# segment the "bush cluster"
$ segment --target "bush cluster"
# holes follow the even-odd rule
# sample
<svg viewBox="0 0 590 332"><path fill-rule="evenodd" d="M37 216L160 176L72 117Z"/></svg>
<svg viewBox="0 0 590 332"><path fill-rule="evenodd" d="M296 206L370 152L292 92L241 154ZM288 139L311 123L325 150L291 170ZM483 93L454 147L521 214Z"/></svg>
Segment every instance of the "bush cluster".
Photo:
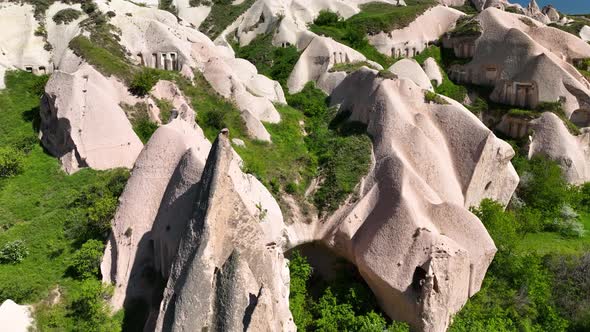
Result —
<svg viewBox="0 0 590 332"><path fill-rule="evenodd" d="M20 151L11 147L0 147L0 179L5 178L11 177L20 174L23 170L24 158L24 154Z"/></svg>
<svg viewBox="0 0 590 332"><path fill-rule="evenodd" d="M9 242L5 244L0 249L0 264L16 264L22 262L26 257L29 253L23 241L19 240L14 240L16 241Z"/></svg>
<svg viewBox="0 0 590 332"><path fill-rule="evenodd" d="M71 8L67 8L59 11L54 15L53 20L53 21L59 25L60 24L68 24L77 19L81 16L81 12L75 9Z"/></svg>

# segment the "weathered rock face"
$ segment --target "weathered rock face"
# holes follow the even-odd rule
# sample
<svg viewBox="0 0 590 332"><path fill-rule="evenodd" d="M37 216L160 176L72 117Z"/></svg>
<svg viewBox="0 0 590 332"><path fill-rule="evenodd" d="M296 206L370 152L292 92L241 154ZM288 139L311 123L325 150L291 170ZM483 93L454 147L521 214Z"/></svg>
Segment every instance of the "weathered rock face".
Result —
<svg viewBox="0 0 590 332"><path fill-rule="evenodd" d="M26 332L30 331L33 327L33 320L31 316L30 308L27 306L17 304L11 300L5 300L0 307L0 325L4 331L19 332Z"/></svg>
<svg viewBox="0 0 590 332"><path fill-rule="evenodd" d="M313 38L300 57L288 79L289 93L295 93L301 91L307 82L314 81L318 87L328 94L346 77L346 73L342 72L329 72L329 69L338 64L360 62L367 61L366 57L357 51L347 46L341 44L330 38L315 36ZM370 62L376 68L382 68L379 64Z"/></svg>
<svg viewBox="0 0 590 332"><path fill-rule="evenodd" d="M445 331L451 317L480 287L486 270L497 250L481 222L467 209L487 197L507 204L518 182L518 176L509 161L515 153L508 144L498 139L466 109L458 104L441 105L425 103L423 90L409 80L381 80L375 71L363 68L347 77L331 96L332 103L351 113L350 119L365 123L374 142L375 166L361 185L359 201L336 212L326 224L321 236L324 242L356 265L379 300L382 307L392 318L406 321L419 331Z"/></svg>
<svg viewBox="0 0 590 332"><path fill-rule="evenodd" d="M26 70L38 74L45 74L53 71L53 65L51 62L51 54L44 49L44 43L43 38L35 35L35 30L39 27L39 23L35 20L33 7L29 4L20 4L4 2L0 4L0 33L0 89L4 89L4 75L6 70L11 69L17 69Z"/></svg>
<svg viewBox="0 0 590 332"><path fill-rule="evenodd" d="M544 14L548 17L551 22L558 22L560 19L560 15L558 11L552 6L550 5L546 5L548 6L543 7L542 12Z"/></svg>
<svg viewBox="0 0 590 332"><path fill-rule="evenodd" d="M441 70L439 67L437 62L431 57L427 58L429 59L426 59L423 65L424 72L425 72L431 82L433 82L434 81L437 86L443 83L443 78Z"/></svg>
<svg viewBox="0 0 590 332"><path fill-rule="evenodd" d="M559 117L552 113L543 113L541 117L531 122L533 132L532 139L529 150L529 159L536 155L543 155L559 163L568 182L575 184L581 184L590 181L590 132L586 128L581 135L575 136L570 133Z"/></svg>
<svg viewBox="0 0 590 332"><path fill-rule="evenodd" d="M462 12L452 8L441 6L437 6L428 10L418 17L405 28L396 30L383 32L369 37L369 42L376 47L378 51L389 56L396 57L413 57L427 48L430 43L436 41L445 33L453 28L458 18L464 15Z"/></svg>
<svg viewBox="0 0 590 332"><path fill-rule="evenodd" d="M112 231L101 266L104 281L116 284L111 302L115 310L128 305L146 304L150 307L158 307L157 290L161 293L168 271L170 263L174 256L181 234L192 211L192 203L210 145L199 128L194 123L194 119L189 122L177 118L168 124L160 127L152 136L137 159L130 178L120 199L120 203L113 222Z"/></svg>
<svg viewBox="0 0 590 332"><path fill-rule="evenodd" d="M124 85L113 78L107 79L89 65L83 64L72 74L57 70L52 76L46 86L46 92L41 105L41 141L48 151L59 158L66 172L73 173L81 167L90 167L101 170L118 167L124 167L131 168L143 146L133 129L124 112L119 105L122 101L132 99Z"/></svg>
<svg viewBox="0 0 590 332"><path fill-rule="evenodd" d="M396 75L400 78L410 79L417 85L421 88L430 91L434 91L431 83L429 78L422 68L415 60L411 59L403 59L398 61L387 70Z"/></svg>
<svg viewBox="0 0 590 332"><path fill-rule="evenodd" d="M489 8L480 13L477 19L481 24L483 32L479 38L472 41L475 52L472 61L465 65L451 68L450 78L463 82L495 87L490 99L498 102L521 107L534 108L541 102L551 102L562 101L567 115L580 108L586 108L590 100L590 83L571 65L576 59L590 58L590 45L570 34L555 28L549 27L521 15L513 14L493 8Z"/></svg>
<svg viewBox="0 0 590 332"><path fill-rule="evenodd" d="M248 179L239 169L237 157L231 148L227 133L222 133L212 147L199 187L193 216L184 231L165 291L155 331L198 331L205 330L228 331L291 331L295 329L288 307L288 271L279 242L267 242L269 234L261 223L266 217L264 203L260 203L261 209L253 212L250 208L252 197L244 196L244 181ZM281 224L282 218L269 221Z"/></svg>
<svg viewBox="0 0 590 332"><path fill-rule="evenodd" d="M590 41L590 26L584 25L586 26L583 26L580 32L580 35L581 39L587 42Z"/></svg>
<svg viewBox="0 0 590 332"><path fill-rule="evenodd" d="M541 11L538 5L535 0L531 0L529 4L525 9L525 13L526 15L539 21L546 24L551 22L550 18Z"/></svg>

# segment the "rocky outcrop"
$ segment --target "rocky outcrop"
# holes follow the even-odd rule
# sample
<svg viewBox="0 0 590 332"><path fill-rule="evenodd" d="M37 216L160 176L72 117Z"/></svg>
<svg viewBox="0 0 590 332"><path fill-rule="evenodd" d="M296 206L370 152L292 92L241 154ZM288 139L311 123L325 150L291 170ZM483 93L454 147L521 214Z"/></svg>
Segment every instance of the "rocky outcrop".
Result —
<svg viewBox="0 0 590 332"><path fill-rule="evenodd" d="M192 210L192 203L210 146L200 129L194 123L194 119L187 121L175 119L166 125L162 126L155 132L138 157L129 180L120 198L120 202L112 224L112 230L101 266L103 281L116 284L111 303L116 310L126 306L136 306L141 308L138 303L158 308L157 291L162 291L168 271L169 263L174 257L180 237Z"/></svg>
<svg viewBox="0 0 590 332"><path fill-rule="evenodd" d="M590 42L590 26L585 25L585 26L582 27L579 34L581 39L587 42Z"/></svg>
<svg viewBox="0 0 590 332"><path fill-rule="evenodd" d="M407 321L418 331L445 331L451 318L471 296L479 290L486 270L496 251L494 244L481 223L467 208L478 204L484 198L491 198L506 204L517 186L518 177L510 162L515 153L508 144L500 140L466 109L457 103L444 105L425 103L423 90L409 80L385 80L378 78L375 71L364 68L347 77L334 91L331 97L332 104L339 105L341 111L351 111L350 120L366 123L374 144L375 165L360 187L358 202L342 207L324 224L322 239L326 244L354 263L377 297L383 310L395 319Z"/></svg>
<svg viewBox="0 0 590 332"><path fill-rule="evenodd" d="M376 47L378 51L386 55L394 57L413 57L419 54L433 42L438 40L441 36L453 28L458 18L465 14L453 8L441 6L437 6L429 9L417 18L405 28L391 31L385 31L369 37L369 43Z"/></svg>
<svg viewBox="0 0 590 332"><path fill-rule="evenodd" d="M394 74L398 77L411 80L417 85L421 88L430 91L435 91L431 83L429 78L420 65L413 59L403 59L398 61L387 70Z"/></svg>
<svg viewBox="0 0 590 332"><path fill-rule="evenodd" d="M266 220L266 206L261 201L255 211L250 208L252 197L243 196L247 178L239 169L237 157L231 148L227 132L222 132L211 149L198 191L193 216L185 229L171 270L157 322L156 331L193 331L197 330L236 331L291 331L295 329L288 307L288 270L279 243L270 241L264 222L280 224L282 218Z"/></svg>
<svg viewBox="0 0 590 332"><path fill-rule="evenodd" d="M51 55L44 47L45 43L42 37L35 35L35 31L39 28L39 23L35 20L33 7L29 4L21 4L6 2L0 3L0 39L0 89L4 89L4 75L6 70L16 69L25 70L37 74L46 74L53 71L53 64L51 60Z"/></svg>
<svg viewBox="0 0 590 332"><path fill-rule="evenodd" d="M590 181L590 131L583 129L582 134L575 136L570 133L564 123L554 113L543 113L541 117L531 122L533 133L528 156L531 158L536 155L543 155L559 163L568 182L575 184L581 184Z"/></svg>
<svg viewBox="0 0 590 332"><path fill-rule="evenodd" d="M59 158L65 171L72 174L81 167L89 167L101 170L119 167L132 168L136 158L143 146L141 142L133 130L131 124L119 104L124 101L134 104L135 100L129 94L126 87L121 83L113 78L107 79L92 67L83 63L75 72L71 73L56 71L51 77L46 86L46 92L41 105L41 140L44 146L50 153Z"/></svg>
<svg viewBox="0 0 590 332"><path fill-rule="evenodd" d="M550 18L541 11L538 5L535 0L531 0L529 4L525 9L525 15L526 15L539 21L545 24L549 23L551 22Z"/></svg>
<svg viewBox="0 0 590 332"><path fill-rule="evenodd" d="M367 61L366 57L357 51L347 46L341 44L328 37L315 36L301 55L288 79L287 83L290 93L296 93L302 90L306 83L310 81L315 82L318 87L328 94L346 77L346 72L330 72L329 69L338 64L343 64L359 62L368 62L376 68L383 69L380 65L371 61Z"/></svg>
<svg viewBox="0 0 590 332"><path fill-rule="evenodd" d="M590 84L571 64L577 59L590 58L590 45L573 35L555 28L549 27L523 16L506 12L490 7L477 16L483 31L481 37L473 41L474 55L472 61L465 65L450 68L450 77L456 81L495 87L490 99L494 101L524 108L535 108L539 103L562 101L567 115L580 108L586 108L590 100Z"/></svg>
<svg viewBox="0 0 590 332"><path fill-rule="evenodd" d="M551 22L556 22L560 21L560 15L556 8L551 5L548 5L544 7L543 6L542 13L548 17Z"/></svg>
<svg viewBox="0 0 590 332"><path fill-rule="evenodd" d="M11 300L5 300L0 307L0 326L2 326L2 329L6 331L17 332L27 332L33 329L33 324L34 322L31 315L31 309L27 306L17 304Z"/></svg>
<svg viewBox="0 0 590 332"><path fill-rule="evenodd" d="M436 61L436 60L431 57L427 58L429 59L426 59L423 65L424 72L425 72L431 82L435 82L436 86L438 86L443 83L443 78L441 70Z"/></svg>

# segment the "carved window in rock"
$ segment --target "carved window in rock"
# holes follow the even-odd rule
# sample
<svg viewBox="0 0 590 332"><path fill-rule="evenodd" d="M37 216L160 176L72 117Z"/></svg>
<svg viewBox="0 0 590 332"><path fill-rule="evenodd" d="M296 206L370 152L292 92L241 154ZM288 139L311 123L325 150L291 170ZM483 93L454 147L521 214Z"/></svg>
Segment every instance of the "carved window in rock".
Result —
<svg viewBox="0 0 590 332"><path fill-rule="evenodd" d="M28 73L33 73L33 67L31 66L25 66L25 71L30 72Z"/></svg>
<svg viewBox="0 0 590 332"><path fill-rule="evenodd" d="M493 85L497 78L498 72L498 70L496 66L492 65L489 65L485 67L485 83L489 85Z"/></svg>
<svg viewBox="0 0 590 332"><path fill-rule="evenodd" d="M38 74L43 75L47 74L47 70L45 66L39 66L38 70Z"/></svg>

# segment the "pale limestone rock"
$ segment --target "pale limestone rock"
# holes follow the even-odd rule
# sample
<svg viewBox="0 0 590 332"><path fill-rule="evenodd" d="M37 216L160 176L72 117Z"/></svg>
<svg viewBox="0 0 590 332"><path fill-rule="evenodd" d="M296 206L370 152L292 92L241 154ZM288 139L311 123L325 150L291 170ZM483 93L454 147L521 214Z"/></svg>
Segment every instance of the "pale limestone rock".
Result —
<svg viewBox="0 0 590 332"><path fill-rule="evenodd" d="M420 65L413 59L401 59L394 64L387 70L401 78L409 79L416 83L420 88L431 91L435 91L431 83L429 78Z"/></svg>
<svg viewBox="0 0 590 332"><path fill-rule="evenodd" d="M157 221L158 225L174 222L173 229L170 233L178 236L187 219L174 219L163 211L159 211L164 202L164 206L179 204L179 208L184 207L174 199L178 192L185 192L198 181L210 146L204 135L194 122L190 123L180 119L176 119L166 125L162 126L155 132L138 157L130 178L120 198L120 203L112 224L112 232L109 238L101 267L104 282L115 283L115 290L111 302L115 310L122 308L126 301L141 299L147 303L152 301L152 292L156 286L144 271L155 271L165 275L168 271L156 271L156 261L160 262L158 266L164 266L172 259L175 250L174 243L178 243L178 238L174 239L174 235L159 233L155 236L151 231ZM177 182L170 179L189 177L186 181L189 185L167 195L166 190ZM159 245L159 250L155 251L153 241L157 236L161 237L171 236L172 247L165 249L166 245ZM195 171L185 176L181 173L183 165L189 164L186 168ZM190 210L172 211L181 214L190 214ZM172 256L167 256L161 253L168 253ZM184 204L185 209L191 205ZM176 180L182 184L183 180Z"/></svg>
<svg viewBox="0 0 590 332"><path fill-rule="evenodd" d="M478 15L477 19L482 27L483 33L479 38L471 41L474 52L473 60L464 66L455 66L450 69L450 77L458 82L494 86L494 90L490 98L494 101L520 107L534 108L541 102L555 102L561 99L568 117L575 110L586 107L590 102L590 84L571 64L572 59L590 58L590 45L573 35L555 28L549 27L523 16L506 12L493 8L488 8Z"/></svg>
<svg viewBox="0 0 590 332"><path fill-rule="evenodd" d="M451 318L480 287L486 270L497 249L483 226L467 208L478 204L484 198L491 198L507 204L518 183L518 177L510 162L515 153L508 144L498 139L472 114L458 103L443 105L425 103L422 89L409 80L381 80L375 71L361 69L347 77L331 96L332 103L344 110L352 112L350 120L366 123L374 144L375 164L369 175L361 184L358 202L341 208L327 222L321 233L324 242L356 265L379 300L384 311L393 318L409 322L415 329L423 331L445 331Z"/></svg>
<svg viewBox="0 0 590 332"><path fill-rule="evenodd" d="M34 327L34 322L31 313L31 308L28 306L15 304L17 303L9 299L0 304L0 325L2 328L2 330L13 332L27 332Z"/></svg>
<svg viewBox="0 0 590 332"><path fill-rule="evenodd" d="M66 172L73 173L81 167L89 167L102 170L118 167L131 168L143 146L119 104L130 97L125 86L114 79L107 79L89 65L83 64L78 70L70 74L57 70L51 77L46 87L46 93L42 101L41 110L41 141L48 151L59 158Z"/></svg>
<svg viewBox="0 0 590 332"><path fill-rule="evenodd" d="M267 218L267 214L273 213L268 203L276 203L265 189L267 200L257 203L253 210L250 206L255 199L252 194L262 193L259 189L252 192L244 191L245 180L259 187L259 183L239 170L237 155L231 149L227 132L222 132L213 145L204 170L196 201L194 213L185 230L166 286L155 331L193 331L202 329L225 331L294 331L295 327L288 306L288 272L280 244L264 224L273 223L280 227L283 219ZM274 238L274 242L266 242Z"/></svg>
<svg viewBox="0 0 590 332"><path fill-rule="evenodd" d="M590 131L584 129L582 134L575 136L570 133L564 123L554 113L543 113L541 117L531 122L533 133L528 156L531 158L536 155L541 155L546 156L559 163L568 182L578 185L590 181Z"/></svg>
<svg viewBox="0 0 590 332"><path fill-rule="evenodd" d="M436 6L429 9L419 16L405 28L391 31L386 31L368 37L370 44L376 47L378 51L386 55L394 57L413 57L427 48L430 43L436 41L444 34L453 28L458 18L465 15L461 12L455 9L443 6Z"/></svg>
<svg viewBox="0 0 590 332"><path fill-rule="evenodd" d="M586 26L583 26L580 32L580 35L581 39L587 42L589 42L590 40L590 26L584 25Z"/></svg>
<svg viewBox="0 0 590 332"><path fill-rule="evenodd" d="M423 65L424 72L425 72L431 82L434 81L436 85L437 86L438 86L443 83L443 78L441 70L438 65L438 64L434 58L430 57L426 59Z"/></svg>

